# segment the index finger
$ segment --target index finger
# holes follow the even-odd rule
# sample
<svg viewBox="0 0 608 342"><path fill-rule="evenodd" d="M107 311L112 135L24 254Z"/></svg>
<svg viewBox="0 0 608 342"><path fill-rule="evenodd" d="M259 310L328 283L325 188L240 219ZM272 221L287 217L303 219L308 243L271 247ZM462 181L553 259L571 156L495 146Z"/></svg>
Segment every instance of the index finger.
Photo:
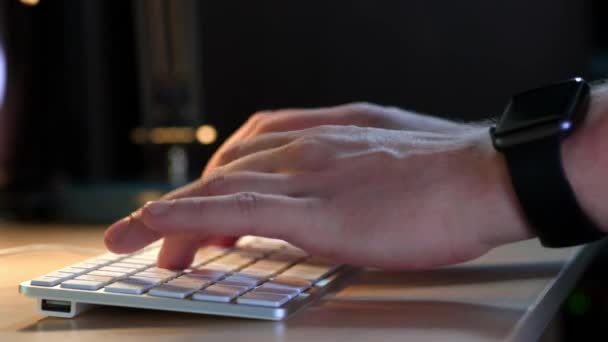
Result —
<svg viewBox="0 0 608 342"><path fill-rule="evenodd" d="M105 232L104 237L104 241L107 248L111 251L117 253L129 253L142 248L151 243L161 238L162 234L148 228L141 219L141 209L138 209L137 211L111 225ZM196 181L173 191L163 196L166 200L182 197L190 196L199 192L201 186L200 181Z"/></svg>
<svg viewBox="0 0 608 342"><path fill-rule="evenodd" d="M167 236L183 234L214 234L234 236L249 235L257 235L266 237L286 240L297 243L301 243L308 239L313 238L311 232L318 231L319 222L328 222L323 220L325 213L320 198L294 198L286 196L255 193L238 193L229 195L205 197L195 197L166 201L149 202L142 210L142 217L147 226L155 231Z"/></svg>

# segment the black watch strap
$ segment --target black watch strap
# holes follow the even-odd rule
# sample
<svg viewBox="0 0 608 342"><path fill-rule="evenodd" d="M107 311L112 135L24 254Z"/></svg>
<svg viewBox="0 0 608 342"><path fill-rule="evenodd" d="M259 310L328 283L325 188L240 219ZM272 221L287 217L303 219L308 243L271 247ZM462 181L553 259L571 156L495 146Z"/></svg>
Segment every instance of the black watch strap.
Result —
<svg viewBox="0 0 608 342"><path fill-rule="evenodd" d="M549 247L561 247L579 244L596 240L605 236L588 217L579 205L575 195L567 179L562 165L560 148L562 137L554 135L518 146L514 146L504 151L515 192L520 199L527 199L519 202L532 227L542 227L546 229L536 231L543 245Z"/></svg>

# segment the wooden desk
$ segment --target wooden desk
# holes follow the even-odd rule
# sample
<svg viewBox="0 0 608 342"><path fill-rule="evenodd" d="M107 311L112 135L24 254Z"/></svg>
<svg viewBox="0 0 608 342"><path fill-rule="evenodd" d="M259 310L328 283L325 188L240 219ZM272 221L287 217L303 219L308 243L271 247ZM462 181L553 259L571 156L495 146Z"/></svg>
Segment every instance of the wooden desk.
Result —
<svg viewBox="0 0 608 342"><path fill-rule="evenodd" d="M599 244L563 249L544 249L532 240L501 247L473 262L426 272L388 272L365 270L349 282L346 288L282 322L270 322L165 312L104 307L87 312L74 319L45 318L36 313L34 301L17 293L17 283L81 260L102 251L102 227L52 226L18 226L0 222L0 341L130 341L170 340L175 341L317 341L495 341L504 340L529 341L538 339L574 284ZM6 248L40 243L69 245L80 249L63 248L45 249L6 256Z"/></svg>

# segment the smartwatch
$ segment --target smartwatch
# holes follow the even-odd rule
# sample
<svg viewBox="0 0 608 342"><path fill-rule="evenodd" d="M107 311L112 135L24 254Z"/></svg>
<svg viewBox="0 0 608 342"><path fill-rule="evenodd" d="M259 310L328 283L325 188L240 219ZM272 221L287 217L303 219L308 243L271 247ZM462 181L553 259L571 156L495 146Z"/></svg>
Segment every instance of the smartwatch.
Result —
<svg viewBox="0 0 608 342"><path fill-rule="evenodd" d="M513 96L497 124L489 129L495 149L504 155L510 175L512 184L524 214L543 245L547 247L562 247L580 244L600 239L605 235L585 213L579 204L565 174L561 158L561 144L579 125L584 119L588 111L590 85L581 78L575 78L552 85L526 91Z"/></svg>

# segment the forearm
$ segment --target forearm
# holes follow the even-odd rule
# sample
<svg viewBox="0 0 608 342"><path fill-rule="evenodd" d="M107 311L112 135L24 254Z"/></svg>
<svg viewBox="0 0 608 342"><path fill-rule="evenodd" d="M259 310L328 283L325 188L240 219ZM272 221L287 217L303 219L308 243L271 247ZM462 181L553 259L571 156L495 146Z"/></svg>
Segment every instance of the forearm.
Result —
<svg viewBox="0 0 608 342"><path fill-rule="evenodd" d="M592 92L588 115L580 128L570 137L565 140L562 150L562 157L566 175L582 207L590 218L604 231L608 232L608 96L608 85L605 84L596 88Z"/></svg>

